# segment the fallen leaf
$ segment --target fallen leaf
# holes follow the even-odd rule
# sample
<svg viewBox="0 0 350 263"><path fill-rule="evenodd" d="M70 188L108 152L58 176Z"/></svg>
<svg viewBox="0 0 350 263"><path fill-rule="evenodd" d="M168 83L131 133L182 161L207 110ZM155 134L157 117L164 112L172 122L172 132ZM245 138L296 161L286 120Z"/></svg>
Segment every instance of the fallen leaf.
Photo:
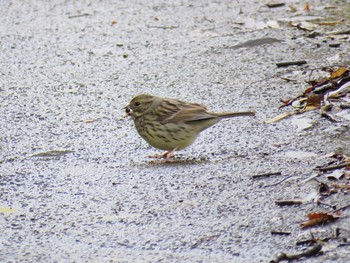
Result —
<svg viewBox="0 0 350 263"><path fill-rule="evenodd" d="M346 67L341 67L336 70L331 71L330 74L330 79L334 79L339 77L343 75L347 70L348 72L348 68Z"/></svg>
<svg viewBox="0 0 350 263"><path fill-rule="evenodd" d="M339 218L340 216L339 214L323 212L318 212L320 213L312 213L308 214L308 216L309 220L301 224L301 228L303 229L311 227L318 225L324 224L335 220Z"/></svg>
<svg viewBox="0 0 350 263"><path fill-rule="evenodd" d="M322 98L323 96L316 94L312 94L307 97L307 106L313 106L319 108L321 104Z"/></svg>
<svg viewBox="0 0 350 263"><path fill-rule="evenodd" d="M335 170L329 174L326 174L326 176L328 179L332 179L339 180L344 174L343 170L342 169L338 169L336 170Z"/></svg>

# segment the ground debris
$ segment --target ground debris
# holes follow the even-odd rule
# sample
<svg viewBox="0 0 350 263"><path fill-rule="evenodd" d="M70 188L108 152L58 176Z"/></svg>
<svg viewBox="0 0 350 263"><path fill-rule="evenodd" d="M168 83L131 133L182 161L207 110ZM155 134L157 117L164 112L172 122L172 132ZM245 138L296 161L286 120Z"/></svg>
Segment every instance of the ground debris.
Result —
<svg viewBox="0 0 350 263"><path fill-rule="evenodd" d="M81 14L80 14L68 16L69 19L82 17L86 16L90 16L90 14L88 13L83 13Z"/></svg>
<svg viewBox="0 0 350 263"><path fill-rule="evenodd" d="M283 261L288 261L295 260L306 257L310 257L317 256L322 249L322 245L320 244L318 244L316 245L310 249L300 253L296 254L291 254L281 253L274 259L269 262L271 263L277 263Z"/></svg>
<svg viewBox="0 0 350 263"><path fill-rule="evenodd" d="M307 64L307 61L303 60L299 60L301 61L291 61L281 62L277 62L276 65L278 67L286 67L290 66L297 65L297 66Z"/></svg>
<svg viewBox="0 0 350 263"><path fill-rule="evenodd" d="M273 230L269 233L271 233L271 235L291 235L291 231L285 231L277 230Z"/></svg>
<svg viewBox="0 0 350 263"><path fill-rule="evenodd" d="M32 157L57 157L65 155L69 153L72 153L76 151L70 150L49 150L51 151L42 152L32 155Z"/></svg>
<svg viewBox="0 0 350 263"><path fill-rule="evenodd" d="M326 223L331 222L339 218L340 216L341 215L337 212L315 212L317 213L312 213L308 214L308 216L309 220L301 224L301 228L303 229L311 227L318 225L321 225Z"/></svg>
<svg viewBox="0 0 350 263"><path fill-rule="evenodd" d="M278 175L282 175L282 173L280 172L270 172L266 173L252 175L253 180L254 179L262 178Z"/></svg>
<svg viewBox="0 0 350 263"><path fill-rule="evenodd" d="M303 201L301 200L276 200L275 203L276 205L283 206L298 205L303 204Z"/></svg>
<svg viewBox="0 0 350 263"><path fill-rule="evenodd" d="M321 117L324 117L333 122L337 122L338 118L330 114L331 111L337 111L337 116L347 119L347 114L340 114L343 112L348 110L348 105L350 108L350 66L343 66L336 69L332 68L324 69L329 71L329 77L316 81L310 81L310 86L304 90L302 94L292 99L282 100L282 104L279 108L290 106L294 107L294 111L288 112L268 120L264 123L274 123L293 115L302 113L313 110L320 110Z"/></svg>
<svg viewBox="0 0 350 263"><path fill-rule="evenodd" d="M265 5L270 8L275 8L285 6L285 3L283 2L270 2Z"/></svg>
<svg viewBox="0 0 350 263"><path fill-rule="evenodd" d="M328 157L333 159L326 164L321 166L317 166L316 168L319 172L318 175L322 175L329 180L337 183L320 182L319 189L319 194L322 196L329 196L335 193L341 192L344 194L350 193L350 159L347 155L341 154L333 154Z"/></svg>

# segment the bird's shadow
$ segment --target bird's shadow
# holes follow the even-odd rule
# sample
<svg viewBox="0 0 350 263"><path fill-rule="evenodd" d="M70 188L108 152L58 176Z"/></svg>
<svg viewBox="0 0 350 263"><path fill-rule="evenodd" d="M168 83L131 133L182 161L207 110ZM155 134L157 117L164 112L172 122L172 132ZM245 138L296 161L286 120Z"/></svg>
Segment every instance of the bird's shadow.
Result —
<svg viewBox="0 0 350 263"><path fill-rule="evenodd" d="M147 162L149 163L147 164L152 165L158 166L165 165L169 166L186 165L193 165L198 164L205 163L209 161L209 158L206 156L199 157L195 158L187 158L179 156L176 156L176 157L169 159L162 159L156 158Z"/></svg>

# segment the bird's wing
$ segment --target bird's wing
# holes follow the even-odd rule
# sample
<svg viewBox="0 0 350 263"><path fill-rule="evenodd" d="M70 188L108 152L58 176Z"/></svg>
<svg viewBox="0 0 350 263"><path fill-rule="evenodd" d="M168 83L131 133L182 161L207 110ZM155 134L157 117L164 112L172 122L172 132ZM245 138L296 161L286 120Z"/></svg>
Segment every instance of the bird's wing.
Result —
<svg viewBox="0 0 350 263"><path fill-rule="evenodd" d="M158 120L163 123L182 122L188 122L207 119L213 118L217 116L215 116L207 112L206 106L200 104L190 103L185 103L181 101L175 100L166 100L162 104L157 110L160 116Z"/></svg>

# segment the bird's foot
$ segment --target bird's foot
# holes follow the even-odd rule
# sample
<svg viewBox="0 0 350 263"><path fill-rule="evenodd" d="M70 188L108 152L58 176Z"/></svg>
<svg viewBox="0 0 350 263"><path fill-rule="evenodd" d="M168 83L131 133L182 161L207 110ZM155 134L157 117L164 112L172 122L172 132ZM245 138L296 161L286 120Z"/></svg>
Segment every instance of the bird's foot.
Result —
<svg viewBox="0 0 350 263"><path fill-rule="evenodd" d="M148 157L151 158L165 159L165 161L169 161L174 158L175 158L175 156L174 152L177 148L174 149L170 151L167 151L162 154L155 154Z"/></svg>

